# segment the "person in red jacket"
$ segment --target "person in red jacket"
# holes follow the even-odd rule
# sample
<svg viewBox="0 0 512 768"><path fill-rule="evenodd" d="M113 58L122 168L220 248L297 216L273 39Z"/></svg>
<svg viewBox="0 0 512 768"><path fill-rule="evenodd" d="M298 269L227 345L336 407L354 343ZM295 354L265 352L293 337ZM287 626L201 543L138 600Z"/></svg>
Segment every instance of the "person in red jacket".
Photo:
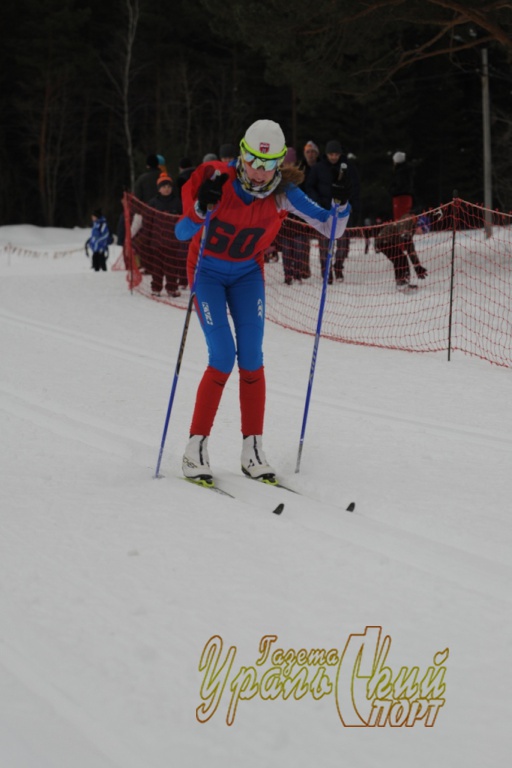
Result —
<svg viewBox="0 0 512 768"><path fill-rule="evenodd" d="M181 467L186 478L210 484L214 483L208 453L208 440L224 388L236 360L239 368L239 392L241 413L242 449L241 459L242 471L251 478L275 482L275 472L266 459L262 444L266 389L262 349L265 313L264 254L275 239L287 214L294 213L323 234L329 236L332 224L332 214L309 199L299 187L304 175L296 166L283 164L287 149L283 132L278 124L270 120L258 120L250 126L240 144L240 156L228 165L219 161L204 162L194 171L182 190L183 214L175 228L176 238L190 241L187 261L189 284L195 285L196 301L195 306L208 347L209 363L198 388L189 437ZM342 236L350 210L347 189L333 186L333 196L344 204L337 209L336 238ZM196 271L202 229L209 206L213 206L202 259ZM228 319L228 310L234 324L234 337Z"/></svg>
<svg viewBox="0 0 512 768"><path fill-rule="evenodd" d="M410 214L413 206L413 176L411 167L404 152L398 151L392 155L393 165L393 172L390 184L390 191L392 199L393 220L398 221L405 215Z"/></svg>

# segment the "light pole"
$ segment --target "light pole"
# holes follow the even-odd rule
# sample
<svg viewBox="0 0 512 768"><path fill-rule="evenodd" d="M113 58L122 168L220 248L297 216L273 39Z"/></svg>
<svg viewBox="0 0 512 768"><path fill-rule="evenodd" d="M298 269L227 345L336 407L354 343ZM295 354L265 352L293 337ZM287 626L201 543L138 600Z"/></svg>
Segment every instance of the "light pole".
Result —
<svg viewBox="0 0 512 768"><path fill-rule="evenodd" d="M486 237L492 237L492 170L491 147L490 108L489 83L488 50L484 47L480 48L481 56L482 111L483 131L483 166L484 176L483 180L484 192L484 229ZM455 35L455 40L462 42L467 42L468 36L473 40L477 40L479 36L478 30L472 25L462 30L460 35Z"/></svg>

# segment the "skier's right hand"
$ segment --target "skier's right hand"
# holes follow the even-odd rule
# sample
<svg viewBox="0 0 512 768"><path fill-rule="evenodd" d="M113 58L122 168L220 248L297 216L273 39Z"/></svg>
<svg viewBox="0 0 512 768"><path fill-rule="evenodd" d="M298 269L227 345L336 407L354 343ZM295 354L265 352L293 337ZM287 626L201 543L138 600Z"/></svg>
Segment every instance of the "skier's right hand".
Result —
<svg viewBox="0 0 512 768"><path fill-rule="evenodd" d="M206 214L208 207L216 205L220 201L222 194L222 187L229 177L227 173L223 173L218 176L217 172L210 178L205 180L199 188L197 199L199 208L203 214Z"/></svg>

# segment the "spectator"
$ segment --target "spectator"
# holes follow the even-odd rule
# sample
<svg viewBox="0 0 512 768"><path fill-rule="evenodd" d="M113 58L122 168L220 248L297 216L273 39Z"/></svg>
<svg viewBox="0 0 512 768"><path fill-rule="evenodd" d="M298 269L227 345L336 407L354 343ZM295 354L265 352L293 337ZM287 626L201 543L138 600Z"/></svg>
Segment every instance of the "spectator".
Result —
<svg viewBox="0 0 512 768"><path fill-rule="evenodd" d="M165 157L161 154L149 154L146 159L146 170L137 177L134 187L134 196L143 203L147 205L159 195L158 180L162 174L167 175ZM133 253L135 263L142 273L146 274L151 272L148 254L150 250L148 239L148 216L143 216L144 207L137 206L132 218L130 227L131 249ZM120 227L125 227L123 222Z"/></svg>
<svg viewBox="0 0 512 768"><path fill-rule="evenodd" d="M283 224L274 244L275 251L282 253L284 280L285 285L291 285L294 280L300 283L302 282L302 248L304 247L303 240L298 232L300 226L298 217L290 213Z"/></svg>
<svg viewBox="0 0 512 768"><path fill-rule="evenodd" d="M204 163L213 161L217 161L218 159L217 155L214 153L206 153L203 158L202 161Z"/></svg>
<svg viewBox="0 0 512 768"><path fill-rule="evenodd" d="M306 186L311 169L319 160L320 152L316 143L310 140L305 144L303 152L304 154L304 161L301 165L305 177L303 187L304 191Z"/></svg>
<svg viewBox="0 0 512 768"><path fill-rule="evenodd" d="M187 156L179 161L178 171L178 175L176 181L176 191L181 201L182 197L182 189L185 183L187 182L195 168L191 160Z"/></svg>
<svg viewBox="0 0 512 768"><path fill-rule="evenodd" d="M416 217L405 214L399 221L390 223L382 227L374 241L375 250L384 254L391 262L394 269L396 285L398 289L414 288L418 286L410 285L410 271L409 258L413 265L418 279L424 279L428 275L427 270L421 264L414 246L413 237L416 227Z"/></svg>
<svg viewBox="0 0 512 768"><path fill-rule="evenodd" d="M234 144L223 144L219 150L219 157L222 162L229 163L235 160L238 156L238 152Z"/></svg>
<svg viewBox="0 0 512 768"><path fill-rule="evenodd" d="M310 258L311 242L311 238L302 226L300 232L297 237L297 245L300 261L300 275L302 279L308 279L311 275ZM305 191L310 173L313 166L318 162L320 153L319 149L316 143L311 140L306 142L303 151L304 158L299 166L304 174L304 181L300 187Z"/></svg>
<svg viewBox="0 0 512 768"><path fill-rule="evenodd" d="M176 191L181 203L182 199L182 190L184 185L188 180L195 169L195 167L192 162L187 156L179 161L178 172L178 176L176 180ZM180 273L179 284L180 282L180 287L185 288L188 286L188 280L186 268L184 268ZM185 262L186 260L186 255L188 247L186 243L185 244L180 242L179 245L185 255Z"/></svg>
<svg viewBox="0 0 512 768"><path fill-rule="evenodd" d="M89 256L87 249L89 246L92 251L92 268L96 271L107 271L108 246L114 241L101 208L97 208L92 213L91 218L93 223L90 237L86 242L86 251Z"/></svg>
<svg viewBox="0 0 512 768"><path fill-rule="evenodd" d="M117 232L116 230L117 238L117 244L124 248L125 240L126 236L125 217L124 209L123 206L118 219L117 226ZM121 199L121 205L123 202Z"/></svg>
<svg viewBox="0 0 512 768"><path fill-rule="evenodd" d="M173 221L165 222L162 217L156 215L153 211L157 211L164 214L180 214L182 209L180 199L174 194L172 180L167 174L161 174L157 183L158 193L149 203L149 207L153 210L144 215L144 226L149 249L148 270L152 276L151 291L154 296L159 296L163 288L164 278L166 293L173 298L181 295L179 288L180 266L182 270L184 266L183 257L184 253L174 235ZM182 264L180 265L180 253L182 258Z"/></svg>
<svg viewBox="0 0 512 768"><path fill-rule="evenodd" d="M125 248L126 233L125 216L123 204L123 200L121 198L121 206L122 204L121 212L118 219L116 232L117 238L117 243L122 249L122 253L125 267L128 271L130 268L130 261L127 252Z"/></svg>
<svg viewBox="0 0 512 768"><path fill-rule="evenodd" d="M158 157L154 154L149 154L146 159L146 169L136 180L134 188L134 194L138 199L147 204L158 193L157 182L161 172L159 166Z"/></svg>
<svg viewBox="0 0 512 768"><path fill-rule="evenodd" d="M274 244L276 251L281 251L283 260L284 282L288 285L292 284L293 280L302 281L301 260L301 251L303 247L302 241L297 235L297 231L298 227L293 224L301 219L290 213ZM283 166L297 164L297 156L296 151L293 147L289 147L286 152L283 162Z"/></svg>
<svg viewBox="0 0 512 768"><path fill-rule="evenodd" d="M289 147L287 150L283 163L286 164L290 164L294 165L297 164L297 155L296 151L293 147Z"/></svg>
<svg viewBox="0 0 512 768"><path fill-rule="evenodd" d="M197 390L195 406L182 465L183 473L188 479L212 485L213 479L208 456L208 440L225 385L236 362L239 368L239 394L241 417L242 446L241 463L243 472L252 478L276 483L275 472L267 462L262 446L265 399L265 376L263 364L263 339L265 312L264 252L275 239L288 212L296 213L323 234L328 234L333 226L331 213L314 204L298 187L303 178L299 168L282 165L286 151L285 138L279 125L272 120L258 120L248 128L242 141L236 166L222 163L203 164L198 167L183 190L183 214L175 228L177 238L190 241L187 262L189 282L193 281L200 249L201 233L209 206L212 206L209 235L206 239L201 265L195 278L196 308L208 349L208 365ZM339 238L344 231L348 205L338 210L335 233ZM338 187L334 191L343 198L344 190ZM228 316L228 310L233 324L233 333Z"/></svg>
<svg viewBox="0 0 512 768"><path fill-rule="evenodd" d="M339 176L342 163L347 166L345 171L346 181L350 189L349 200L352 209L348 225L356 225L359 217L360 205L360 184L358 171L353 161L345 155L339 140L329 140L326 145L324 156L315 164L311 168L306 186L306 194L324 208L330 209L332 204L331 189L332 184ZM342 238L338 239L334 260L334 275L338 281L343 282L344 278L343 269L349 250L349 234L345 231ZM325 271L327 258L328 244L327 238L320 238L319 243L321 271L323 278ZM333 282L332 269L327 279L329 283Z"/></svg>
<svg viewBox="0 0 512 768"><path fill-rule="evenodd" d="M396 151L392 157L393 163L393 171L389 189L392 199L393 220L397 221L411 212L413 205L413 178L412 169L407 161L406 154L400 151Z"/></svg>

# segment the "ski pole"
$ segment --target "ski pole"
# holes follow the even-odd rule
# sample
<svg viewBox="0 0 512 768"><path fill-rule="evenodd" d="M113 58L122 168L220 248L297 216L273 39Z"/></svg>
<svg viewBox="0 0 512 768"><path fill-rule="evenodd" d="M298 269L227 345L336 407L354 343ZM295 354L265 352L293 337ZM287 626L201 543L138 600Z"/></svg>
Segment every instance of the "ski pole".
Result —
<svg viewBox="0 0 512 768"><path fill-rule="evenodd" d="M310 402L315 371L323 317L327 291L327 287L333 253L334 249L337 220L337 216L340 205L339 201L335 200L332 209L332 225L323 281L321 298L319 308L315 338L311 363L304 411L301 431L295 473L299 472ZM346 163L341 163L338 181L342 179L347 167Z"/></svg>
<svg viewBox="0 0 512 768"><path fill-rule="evenodd" d="M154 478L159 478L160 467L165 444L168 427L178 381L187 335L195 297L197 280L207 238L208 232L213 206L209 204L203 227L198 256L194 273L193 283L191 287L190 295L185 318L176 364L162 436L156 468Z"/></svg>
<svg viewBox="0 0 512 768"><path fill-rule="evenodd" d="M325 267L324 278L316 327L315 342L313 346L313 354L311 358L311 366L309 370L309 375L308 386L304 408L304 414L302 418L302 428L300 433L299 448L297 455L297 463L295 467L295 473L299 472L305 436L309 410L309 402L311 399L311 392L313 388L313 380L315 376L316 361L322 328L322 322L324 314L325 301L327 294L327 284L331 270L331 263L334 250L334 246L336 231L336 225L338 222L338 212L341 202L335 199L332 208L332 219L331 234ZM340 171L338 175L338 181L341 181L347 169L346 163L340 164Z"/></svg>
<svg viewBox="0 0 512 768"><path fill-rule="evenodd" d="M321 297L319 308L315 338L309 376L306 398L303 416L295 473L299 472L310 402L314 377L322 323L326 297L328 280L330 273L331 262L334 249L337 218L337 213L340 205L337 202L332 209L333 219L328 250L325 267Z"/></svg>

